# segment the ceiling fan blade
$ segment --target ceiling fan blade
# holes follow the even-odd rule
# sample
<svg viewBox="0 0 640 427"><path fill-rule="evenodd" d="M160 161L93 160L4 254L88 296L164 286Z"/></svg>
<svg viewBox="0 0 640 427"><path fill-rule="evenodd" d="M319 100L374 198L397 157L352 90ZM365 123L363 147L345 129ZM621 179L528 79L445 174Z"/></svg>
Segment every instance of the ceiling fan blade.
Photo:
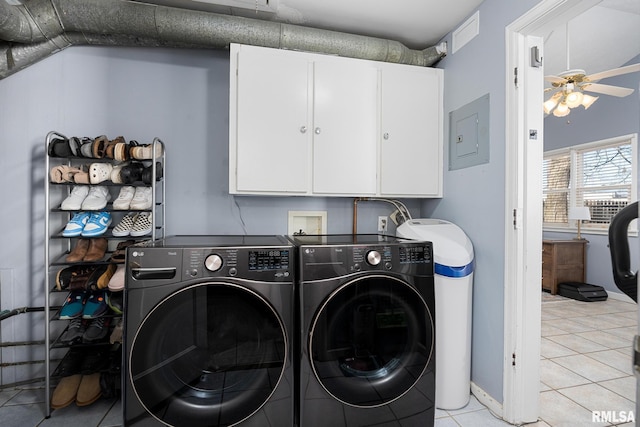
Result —
<svg viewBox="0 0 640 427"><path fill-rule="evenodd" d="M634 64L601 72L592 74L585 77L585 81L597 81L606 78L625 74L640 71L640 63Z"/></svg>
<svg viewBox="0 0 640 427"><path fill-rule="evenodd" d="M626 88L615 86L607 85L596 83L587 83L581 86L582 90L589 92L593 92L608 95L619 97L624 97L629 95L634 92L634 89Z"/></svg>
<svg viewBox="0 0 640 427"><path fill-rule="evenodd" d="M566 80L564 78L552 75L547 75L549 76L544 76L544 79L549 82L554 83L562 84L565 83Z"/></svg>

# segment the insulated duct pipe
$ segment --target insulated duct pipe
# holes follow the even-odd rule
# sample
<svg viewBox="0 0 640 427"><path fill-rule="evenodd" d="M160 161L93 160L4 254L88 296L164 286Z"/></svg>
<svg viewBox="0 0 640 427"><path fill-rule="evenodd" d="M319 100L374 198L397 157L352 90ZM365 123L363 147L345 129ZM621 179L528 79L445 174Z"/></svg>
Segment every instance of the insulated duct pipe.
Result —
<svg viewBox="0 0 640 427"><path fill-rule="evenodd" d="M231 42L266 47L314 52L363 59L419 66L431 66L444 56L446 48L437 45L423 50L412 50L396 41L255 19L120 0L24 0L22 5L11 6L4 0L0 0L0 39L10 43L0 44L0 79L43 58L71 45L156 46L225 49Z"/></svg>

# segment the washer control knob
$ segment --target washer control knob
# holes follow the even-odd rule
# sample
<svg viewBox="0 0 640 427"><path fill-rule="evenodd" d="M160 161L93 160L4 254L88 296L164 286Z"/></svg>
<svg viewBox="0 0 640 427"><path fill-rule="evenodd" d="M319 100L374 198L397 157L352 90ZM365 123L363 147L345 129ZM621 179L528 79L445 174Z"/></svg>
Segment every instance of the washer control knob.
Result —
<svg viewBox="0 0 640 427"><path fill-rule="evenodd" d="M372 250L367 253L366 259L368 264L373 266L377 266L381 261L382 259L381 255L378 251Z"/></svg>
<svg viewBox="0 0 640 427"><path fill-rule="evenodd" d="M214 272L218 271L222 267L223 261L221 257L219 255L215 254L210 254L205 260L205 266L209 271Z"/></svg>

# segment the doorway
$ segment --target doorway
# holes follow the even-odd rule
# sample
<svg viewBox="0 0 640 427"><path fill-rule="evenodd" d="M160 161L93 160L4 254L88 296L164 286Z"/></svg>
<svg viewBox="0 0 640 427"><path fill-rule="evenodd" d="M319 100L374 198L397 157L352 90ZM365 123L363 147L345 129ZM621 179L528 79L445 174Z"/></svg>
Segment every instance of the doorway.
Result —
<svg viewBox="0 0 640 427"><path fill-rule="evenodd" d="M599 0L544 0L506 28L506 76L517 74L517 79L505 78L507 107L506 128L507 140L513 142L506 145L506 218L514 219L505 223L505 251L504 364L504 384L503 419L513 424L519 424L537 421L539 414L540 366L541 274L541 251L531 248L542 248L542 220L541 216L542 196L543 116L541 107L543 100L543 67L533 63L536 55L531 53L537 48L539 57L544 55L542 37L547 29L558 25L594 6Z"/></svg>

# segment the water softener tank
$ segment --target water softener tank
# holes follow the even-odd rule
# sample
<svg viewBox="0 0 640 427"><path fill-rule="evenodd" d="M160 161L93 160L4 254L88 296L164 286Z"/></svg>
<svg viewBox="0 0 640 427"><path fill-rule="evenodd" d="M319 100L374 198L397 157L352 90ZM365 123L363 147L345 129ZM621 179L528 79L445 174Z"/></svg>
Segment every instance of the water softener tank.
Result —
<svg viewBox="0 0 640 427"><path fill-rule="evenodd" d="M396 235L400 237L433 242L435 269L436 327L436 407L446 410L458 409L467 405L470 397L471 340L472 292L474 261L474 255L472 243L462 229L450 222L437 219L416 219L406 221L397 228Z"/></svg>

